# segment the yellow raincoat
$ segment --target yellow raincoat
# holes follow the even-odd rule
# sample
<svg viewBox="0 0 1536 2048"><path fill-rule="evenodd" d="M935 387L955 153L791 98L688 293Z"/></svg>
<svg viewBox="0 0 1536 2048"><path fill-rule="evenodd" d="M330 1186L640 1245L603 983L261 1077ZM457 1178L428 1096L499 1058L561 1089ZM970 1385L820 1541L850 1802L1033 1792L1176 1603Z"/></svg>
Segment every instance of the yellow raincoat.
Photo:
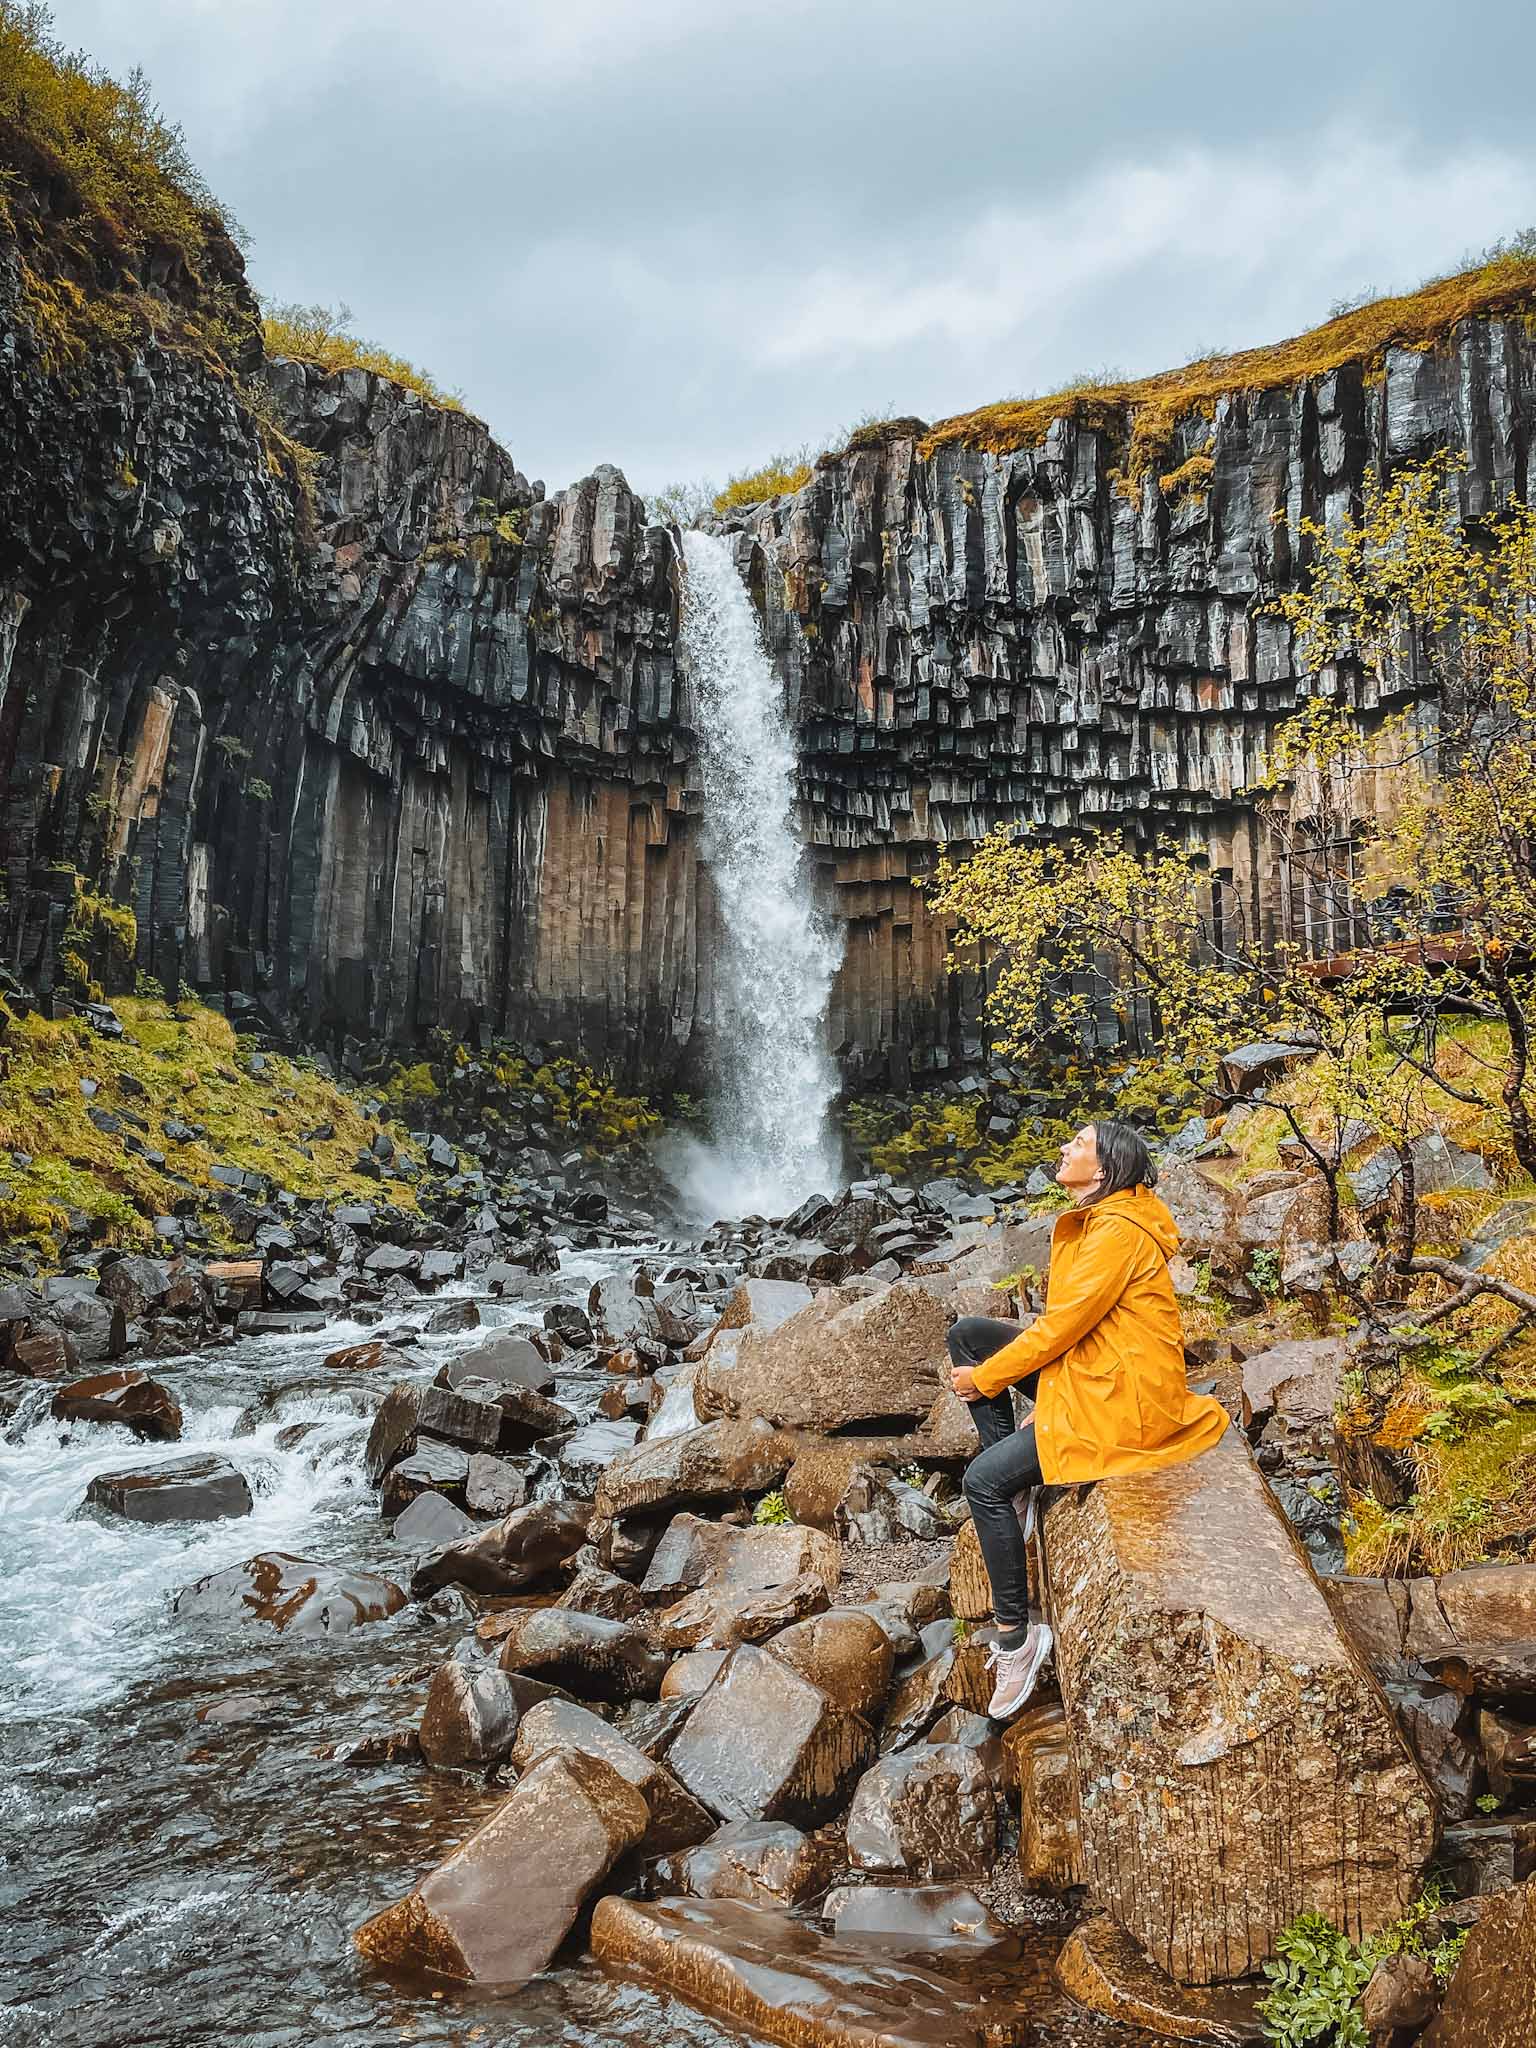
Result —
<svg viewBox="0 0 1536 2048"><path fill-rule="evenodd" d="M1038 1371L1034 1427L1044 1482L1068 1484L1155 1470L1182 1462L1217 1443L1230 1420L1219 1402L1188 1390L1180 1319L1168 1263L1179 1239L1168 1207L1140 1184L1087 1207L1064 1212L1054 1227L1046 1310L1026 1331L975 1368L975 1385L989 1396Z"/></svg>

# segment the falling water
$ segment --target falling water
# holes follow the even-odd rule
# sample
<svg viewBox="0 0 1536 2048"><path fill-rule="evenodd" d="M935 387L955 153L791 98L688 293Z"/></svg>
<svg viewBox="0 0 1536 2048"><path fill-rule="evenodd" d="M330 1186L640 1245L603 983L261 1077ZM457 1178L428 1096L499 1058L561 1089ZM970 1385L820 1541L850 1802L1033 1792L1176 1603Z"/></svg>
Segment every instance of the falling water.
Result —
<svg viewBox="0 0 1536 2048"><path fill-rule="evenodd" d="M720 908L719 951L714 963L717 1056L712 1145L691 1149L685 1190L711 1214L780 1214L838 1177L826 1114L838 1080L825 1043L825 1015L841 946L815 908L793 820L795 754L780 683L762 645L756 614L723 540L690 531L682 539L687 575L682 616L682 653L697 695L701 771L705 790L704 847Z"/></svg>

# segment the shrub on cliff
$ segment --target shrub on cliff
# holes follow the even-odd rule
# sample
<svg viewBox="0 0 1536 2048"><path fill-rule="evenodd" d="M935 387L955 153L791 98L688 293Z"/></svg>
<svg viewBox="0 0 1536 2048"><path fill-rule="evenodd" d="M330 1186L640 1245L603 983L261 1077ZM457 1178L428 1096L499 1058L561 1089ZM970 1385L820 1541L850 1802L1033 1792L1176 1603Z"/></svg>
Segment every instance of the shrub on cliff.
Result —
<svg viewBox="0 0 1536 2048"><path fill-rule="evenodd" d="M351 332L352 309L343 304L334 309L321 304L273 303L263 305L263 338L268 355L312 362L330 371L356 367L384 376L447 410L463 411L462 393L445 389L427 372Z"/></svg>
<svg viewBox="0 0 1536 2048"><path fill-rule="evenodd" d="M813 471L811 451L808 444L798 450L776 454L755 469L734 474L712 500L713 510L720 515L776 497L794 493L810 481Z"/></svg>

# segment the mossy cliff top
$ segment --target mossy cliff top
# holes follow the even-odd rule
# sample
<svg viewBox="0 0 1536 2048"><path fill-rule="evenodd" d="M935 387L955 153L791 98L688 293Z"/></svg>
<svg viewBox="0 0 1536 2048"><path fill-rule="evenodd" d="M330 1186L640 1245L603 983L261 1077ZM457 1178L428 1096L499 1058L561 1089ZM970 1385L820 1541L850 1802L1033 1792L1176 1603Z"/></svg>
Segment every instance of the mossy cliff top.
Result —
<svg viewBox="0 0 1536 2048"><path fill-rule="evenodd" d="M1042 444L1055 420L1067 418L1126 438L1125 473L1136 480L1161 463L1180 420L1196 413L1211 417L1218 399L1238 391L1266 391L1299 384L1351 364L1373 371L1393 346L1425 351L1442 344L1462 320L1536 313L1536 255L1521 244L1516 250L1499 252L1475 268L1429 283L1413 293L1374 300L1290 339L1228 355L1213 355L1172 370L1136 380L1086 378L1057 393L991 404L938 422L919 440L919 453L925 458L950 445L1002 453Z"/></svg>

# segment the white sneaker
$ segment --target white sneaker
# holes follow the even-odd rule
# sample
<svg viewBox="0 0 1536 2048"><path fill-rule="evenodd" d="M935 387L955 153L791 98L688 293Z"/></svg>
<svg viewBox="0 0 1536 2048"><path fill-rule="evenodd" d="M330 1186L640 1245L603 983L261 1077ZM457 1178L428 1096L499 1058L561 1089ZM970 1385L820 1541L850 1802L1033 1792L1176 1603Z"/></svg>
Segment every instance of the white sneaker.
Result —
<svg viewBox="0 0 1536 2048"><path fill-rule="evenodd" d="M1004 1651L994 1645L989 1654L987 1665L997 1671L996 1685L987 1710L993 1719L1006 1719L1018 1711L1031 1697L1053 1646L1053 1632L1047 1624L1032 1624L1024 1644L1015 1651Z"/></svg>

